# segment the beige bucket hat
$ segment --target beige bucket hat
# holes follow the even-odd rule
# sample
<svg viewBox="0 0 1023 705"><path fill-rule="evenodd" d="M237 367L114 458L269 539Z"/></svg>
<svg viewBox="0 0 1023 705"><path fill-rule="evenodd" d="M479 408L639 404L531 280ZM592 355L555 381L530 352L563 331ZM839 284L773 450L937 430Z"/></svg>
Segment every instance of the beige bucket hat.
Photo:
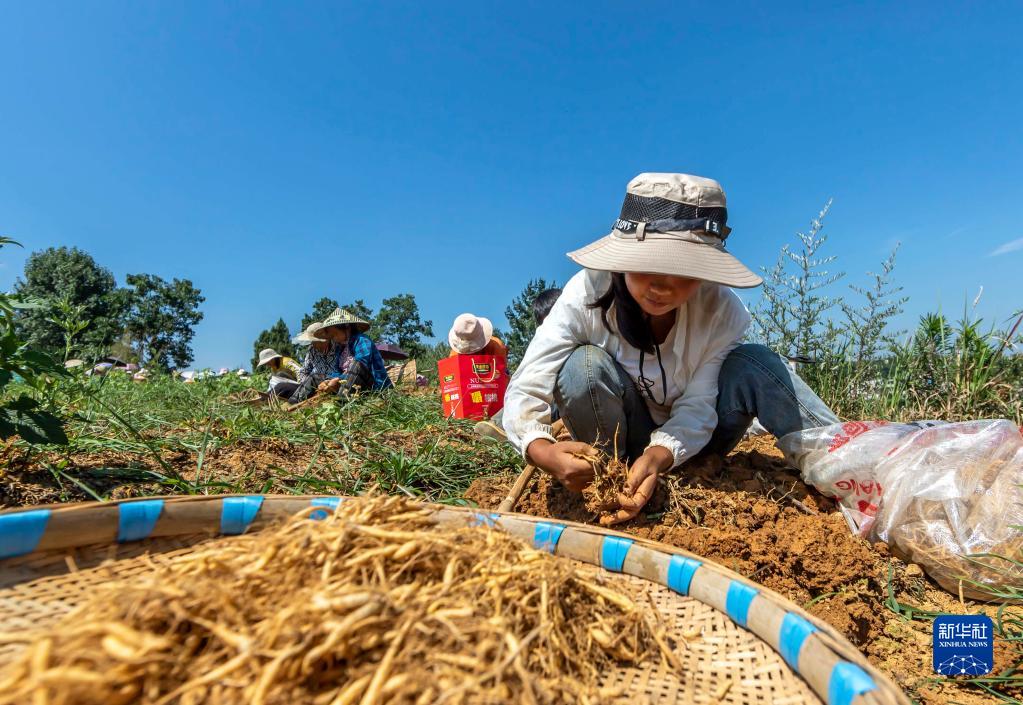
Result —
<svg viewBox="0 0 1023 705"><path fill-rule="evenodd" d="M621 213L610 234L591 244L567 254L573 261L589 269L617 272L638 272L670 275L704 280L738 288L752 288L762 284L762 279L725 250L724 243L731 231L726 225L727 217L725 195L718 181L693 175L670 173L642 173L629 182Z"/></svg>
<svg viewBox="0 0 1023 705"><path fill-rule="evenodd" d="M315 342L324 342L326 338L317 334L321 331L324 326L322 322L314 322L309 324L303 332L292 338L292 343L298 345L308 345Z"/></svg>
<svg viewBox="0 0 1023 705"><path fill-rule="evenodd" d="M270 348L268 348L260 351L258 359L257 368L267 364L272 360L276 358L284 358L281 354Z"/></svg>
<svg viewBox="0 0 1023 705"><path fill-rule="evenodd" d="M452 327L449 332L448 341L452 349L461 354L472 354L481 350L488 344L493 334L494 327L491 321L484 317L478 317L469 313L463 313L456 318Z"/></svg>
<svg viewBox="0 0 1023 705"><path fill-rule="evenodd" d="M370 323L362 319L346 309L338 307L323 321L321 330L334 326L345 325L349 325L362 332L366 332L370 327Z"/></svg>

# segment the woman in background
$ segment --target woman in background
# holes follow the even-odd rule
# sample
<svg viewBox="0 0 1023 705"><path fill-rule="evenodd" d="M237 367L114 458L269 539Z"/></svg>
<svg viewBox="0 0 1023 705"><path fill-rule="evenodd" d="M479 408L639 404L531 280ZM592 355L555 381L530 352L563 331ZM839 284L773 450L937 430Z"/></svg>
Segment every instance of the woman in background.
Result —
<svg viewBox="0 0 1023 705"><path fill-rule="evenodd" d="M337 394L344 397L359 391L379 391L393 386L389 377L382 357L374 342L365 333L370 327L369 323L345 309L338 308L325 319L321 331L335 346L334 366L327 379L318 385L318 391Z"/></svg>

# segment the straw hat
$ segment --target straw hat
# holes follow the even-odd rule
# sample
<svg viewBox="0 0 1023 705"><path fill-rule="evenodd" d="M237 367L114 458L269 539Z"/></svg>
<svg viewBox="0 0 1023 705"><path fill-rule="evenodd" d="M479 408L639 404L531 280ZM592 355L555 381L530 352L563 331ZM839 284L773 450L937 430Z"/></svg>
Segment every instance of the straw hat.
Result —
<svg viewBox="0 0 1023 705"><path fill-rule="evenodd" d="M309 324L303 332L292 338L292 343L299 345L307 345L316 342L324 342L326 338L316 335L324 327L322 322L314 322Z"/></svg>
<svg viewBox="0 0 1023 705"><path fill-rule="evenodd" d="M448 340L451 347L455 352L462 354L472 354L484 348L488 343L493 334L493 324L489 319L468 313L463 313L456 318L452 327L449 332Z"/></svg>
<svg viewBox="0 0 1023 705"><path fill-rule="evenodd" d="M620 216L610 234L581 249L568 253L572 260L589 269L617 272L637 272L670 275L704 280L738 288L751 288L761 285L763 280L725 250L724 243L732 230L726 226L727 216L725 195L719 183L711 179L684 174L662 173L643 173L629 183Z"/></svg>
<svg viewBox="0 0 1023 705"><path fill-rule="evenodd" d="M272 349L268 348L260 351L257 366L258 367L268 364L272 360L276 358L283 358L283 356Z"/></svg>
<svg viewBox="0 0 1023 705"><path fill-rule="evenodd" d="M370 323L362 319L346 309L342 308L337 308L323 321L321 330L334 326L349 325L362 332L367 331L370 327Z"/></svg>

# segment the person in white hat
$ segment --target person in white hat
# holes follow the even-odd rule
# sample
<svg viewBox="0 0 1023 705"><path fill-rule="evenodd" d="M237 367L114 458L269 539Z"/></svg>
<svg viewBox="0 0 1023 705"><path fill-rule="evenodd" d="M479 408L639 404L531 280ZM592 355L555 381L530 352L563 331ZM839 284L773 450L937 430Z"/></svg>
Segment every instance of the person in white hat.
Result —
<svg viewBox="0 0 1023 705"><path fill-rule="evenodd" d="M271 376L267 392L286 399L298 388L298 376L301 366L293 359L277 352L271 348L260 350L257 367L267 366L271 372Z"/></svg>
<svg viewBox="0 0 1023 705"><path fill-rule="evenodd" d="M448 337L452 357L460 354L475 355L493 355L507 357L507 348L501 340L494 335L494 327L491 321L484 317L479 317L469 313L463 313L456 318L449 332Z"/></svg>
<svg viewBox="0 0 1023 705"><path fill-rule="evenodd" d="M570 490L581 491L593 478L592 466L575 455L598 445L629 463L631 469L614 523L634 518L654 493L658 476L700 454L711 459L724 455L736 445L755 416L776 436L838 421L835 415L777 355L762 345L740 344L751 318L732 288L752 288L763 281L724 248L730 234L724 193L716 180L676 173L644 173L631 180L621 212L609 235L567 255L584 269L571 278L529 346L506 392L503 421L509 440L529 462L545 470ZM558 443L551 432L551 406L555 404L574 441Z"/></svg>

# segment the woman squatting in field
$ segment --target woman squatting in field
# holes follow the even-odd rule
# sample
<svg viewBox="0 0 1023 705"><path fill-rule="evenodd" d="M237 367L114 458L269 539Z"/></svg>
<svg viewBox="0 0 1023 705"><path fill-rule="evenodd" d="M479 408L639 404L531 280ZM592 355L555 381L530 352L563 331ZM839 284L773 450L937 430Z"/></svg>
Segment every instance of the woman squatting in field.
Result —
<svg viewBox="0 0 1023 705"><path fill-rule="evenodd" d="M635 517L655 492L658 476L700 455L725 455L739 442L755 417L775 436L836 422L838 418L786 364L780 356L761 345L740 344L751 318L732 288L753 288L763 281L724 249L729 232L724 192L715 180L690 175L646 173L630 181L621 214L610 234L568 256L585 268L571 278L544 324L540 326L507 390L502 421L509 439L529 462L548 472L569 490L579 492L593 480L593 466L577 455L591 455L595 446L629 464L629 475L615 520L619 522ZM557 442L551 433L552 405L556 407L574 441Z"/></svg>
<svg viewBox="0 0 1023 705"><path fill-rule="evenodd" d="M375 343L365 334L371 324L345 309L339 307L324 320L320 331L334 346L335 354L333 366L326 380L318 384L317 390L322 393L335 393L343 397L359 391L379 391L393 386L387 373L384 361Z"/></svg>

